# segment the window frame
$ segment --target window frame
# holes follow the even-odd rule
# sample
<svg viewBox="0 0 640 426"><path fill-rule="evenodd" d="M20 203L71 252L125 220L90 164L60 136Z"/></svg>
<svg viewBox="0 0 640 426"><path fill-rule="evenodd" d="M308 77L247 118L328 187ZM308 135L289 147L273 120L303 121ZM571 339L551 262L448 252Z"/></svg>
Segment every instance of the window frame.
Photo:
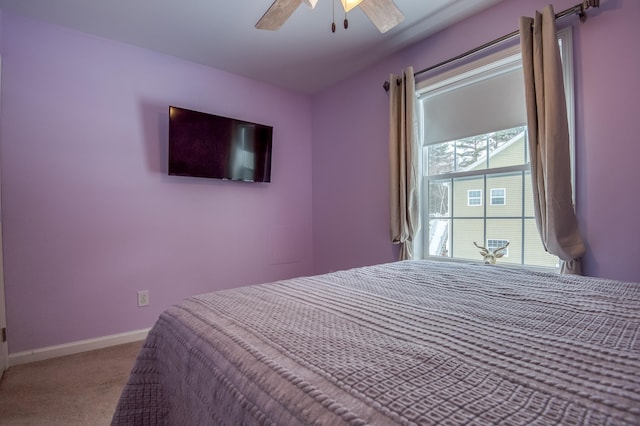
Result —
<svg viewBox="0 0 640 426"><path fill-rule="evenodd" d="M416 83L416 96L418 100L428 88L441 89L450 83L453 78L462 79L468 74L487 75L494 75L491 70L496 68L513 66L515 59L521 67L521 53L519 44L501 50L487 55L484 57L445 71L439 74ZM573 37L571 26L557 30L557 34L563 65L563 74L569 133L571 166L571 179L573 188L575 188L575 102L574 88L575 80L573 68ZM413 242L415 258L455 262L469 262L469 259L429 255L428 231L429 227L429 214L422 200L419 204L421 226ZM417 102L418 126L418 136L420 141L424 140L424 121L421 102ZM523 264L514 264L510 263L509 266L530 268L548 271L554 268ZM423 201L427 196L423 177L420 181L420 197ZM425 159L421 154L420 177L425 167ZM510 167L504 167L503 172L509 172ZM575 190L573 190L573 200L575 206ZM505 206L506 204L506 188L505 190ZM422 142L419 147L423 147ZM449 220L453 221L453 217Z"/></svg>

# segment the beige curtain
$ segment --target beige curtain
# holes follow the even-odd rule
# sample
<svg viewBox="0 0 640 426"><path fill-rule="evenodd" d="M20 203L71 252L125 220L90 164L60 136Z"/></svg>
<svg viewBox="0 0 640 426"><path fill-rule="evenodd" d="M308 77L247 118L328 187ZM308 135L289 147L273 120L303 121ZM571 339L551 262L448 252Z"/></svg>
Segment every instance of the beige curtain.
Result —
<svg viewBox="0 0 640 426"><path fill-rule="evenodd" d="M418 171L417 122L415 118L415 81L413 68L408 66L404 71L402 76L390 75L390 187L391 239L394 244L400 244L400 260L413 259L413 240L418 230L419 224L418 197Z"/></svg>
<svg viewBox="0 0 640 426"><path fill-rule="evenodd" d="M569 137L561 60L556 34L554 9L549 4L542 13L536 12L535 18L524 17L520 18L520 29L522 58L524 75L531 165L536 223L546 250L561 259L561 273L581 274L580 257L585 253L585 247L578 228L572 195Z"/></svg>

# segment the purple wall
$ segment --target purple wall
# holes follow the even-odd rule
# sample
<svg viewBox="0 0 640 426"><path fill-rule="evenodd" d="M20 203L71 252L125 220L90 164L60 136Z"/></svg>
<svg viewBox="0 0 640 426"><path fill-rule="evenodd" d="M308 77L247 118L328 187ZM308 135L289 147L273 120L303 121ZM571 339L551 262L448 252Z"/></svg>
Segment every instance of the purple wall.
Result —
<svg viewBox="0 0 640 426"><path fill-rule="evenodd" d="M219 289L312 273L311 174L311 99L226 73L145 50L6 14L2 15L2 193L6 298L10 353L151 327L161 310L187 296ZM254 184L166 176L168 109L170 104L274 126L272 184ZM136 304L136 291L149 289L151 306L139 309Z"/></svg>
<svg viewBox="0 0 640 426"><path fill-rule="evenodd" d="M543 8L549 0L508 0L369 68L366 72L310 99L260 83L159 54L10 15L2 14L2 127L0 132L6 300L11 353L149 327L163 308L190 295L222 288L396 260L398 251L388 241L388 97L381 84L408 65L421 69L516 29L518 17ZM584 268L589 275L640 281L640 264L631 255L638 245L640 200L636 195L640 169L634 164L640 153L635 123L640 55L635 43L640 39L640 3L635 0L609 0L582 25L575 22L577 142L577 207L581 228L588 245ZM169 104L274 125L273 183L265 185L170 177L166 175L167 111ZM136 290L150 289L151 307L136 308ZM554 0L556 11L575 5L576 0Z"/></svg>
<svg viewBox="0 0 640 426"><path fill-rule="evenodd" d="M388 97L381 86L391 72L398 73L410 64L418 71L518 29L518 18L543 8L550 0L508 0L439 33L371 67L365 72L315 97L313 105L313 188L314 272L318 273L355 266L395 260L397 254L388 238ZM574 17L561 20L560 26L574 25L576 111L576 197L578 218L588 251L584 258L585 274L640 282L640 264L634 255L638 250L640 199L637 195L640 170L636 163L640 157L636 107L640 90L640 49L636 46L640 36L640 3L636 0L609 0L603 2L599 10L589 10L589 20L583 25ZM574 0L553 0L557 12L579 3Z"/></svg>

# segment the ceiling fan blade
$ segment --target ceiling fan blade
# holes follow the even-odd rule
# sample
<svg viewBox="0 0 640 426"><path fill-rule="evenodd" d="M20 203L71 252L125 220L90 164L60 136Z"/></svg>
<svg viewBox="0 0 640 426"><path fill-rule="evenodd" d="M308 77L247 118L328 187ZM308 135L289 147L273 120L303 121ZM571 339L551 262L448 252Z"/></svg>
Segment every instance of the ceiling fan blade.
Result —
<svg viewBox="0 0 640 426"><path fill-rule="evenodd" d="M363 0L359 6L381 33L384 33L391 29L404 20L404 16L395 4L393 0Z"/></svg>
<svg viewBox="0 0 640 426"><path fill-rule="evenodd" d="M270 30L274 31L279 29L297 8L302 4L302 0L275 0L270 7L255 25L256 29Z"/></svg>

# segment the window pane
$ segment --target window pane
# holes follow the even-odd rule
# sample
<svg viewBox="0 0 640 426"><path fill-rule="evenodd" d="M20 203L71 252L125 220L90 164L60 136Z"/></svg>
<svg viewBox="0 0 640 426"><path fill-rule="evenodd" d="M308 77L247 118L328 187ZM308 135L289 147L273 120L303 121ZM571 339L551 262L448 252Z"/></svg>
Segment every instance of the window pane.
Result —
<svg viewBox="0 0 640 426"><path fill-rule="evenodd" d="M449 194L450 180L430 180L428 186L428 209L430 218L448 216L450 215L449 207L450 205Z"/></svg>
<svg viewBox="0 0 640 426"><path fill-rule="evenodd" d="M525 219L525 235L526 247L524 255L524 263L530 265L555 268L559 266L558 258L557 257L546 252L543 245L534 219Z"/></svg>
<svg viewBox="0 0 640 426"><path fill-rule="evenodd" d="M532 180L530 171L526 171L524 177L524 215L528 217L534 217L533 197Z"/></svg>
<svg viewBox="0 0 640 426"><path fill-rule="evenodd" d="M423 163L427 165L426 170L427 175L433 176L453 172L455 169L455 141L453 142L446 142L427 146L424 150L426 154L426 161Z"/></svg>
<svg viewBox="0 0 640 426"><path fill-rule="evenodd" d="M487 186L489 193L487 199L487 217L521 217L523 209L522 188L523 181L522 172L512 172L514 173L489 175L487 178Z"/></svg>
<svg viewBox="0 0 640 426"><path fill-rule="evenodd" d="M487 166L486 156L487 158L487 139L486 135L481 135L479 136L458 140L455 146L456 160L456 171L465 171L485 169Z"/></svg>
<svg viewBox="0 0 640 426"><path fill-rule="evenodd" d="M522 126L513 129L492 133L488 135L488 142L490 155L488 162L488 167L493 168L520 165L527 163L526 146L526 127Z"/></svg>
<svg viewBox="0 0 640 426"><path fill-rule="evenodd" d="M479 246L483 246L484 238L484 219L455 219L453 227L451 252L453 257L458 258L476 260L482 260L482 257L479 253L479 249L473 244L477 242Z"/></svg>
<svg viewBox="0 0 640 426"><path fill-rule="evenodd" d="M475 203L470 203L470 194L478 194L482 197L484 185L484 177L466 177L462 178L456 178L453 182L452 198L453 204L453 217L484 217L484 211L483 202Z"/></svg>
<svg viewBox="0 0 640 426"><path fill-rule="evenodd" d="M428 251L430 256L449 256L449 246L450 240L449 236L450 228L450 220L446 219L436 219L438 218L429 220L429 238L428 243L429 249Z"/></svg>
<svg viewBox="0 0 640 426"><path fill-rule="evenodd" d="M507 241L509 242L508 251L508 255L498 259L496 263L514 263L518 264L522 263L522 255L521 257L523 243L522 230L523 223L521 219L487 219L487 240L496 240Z"/></svg>

